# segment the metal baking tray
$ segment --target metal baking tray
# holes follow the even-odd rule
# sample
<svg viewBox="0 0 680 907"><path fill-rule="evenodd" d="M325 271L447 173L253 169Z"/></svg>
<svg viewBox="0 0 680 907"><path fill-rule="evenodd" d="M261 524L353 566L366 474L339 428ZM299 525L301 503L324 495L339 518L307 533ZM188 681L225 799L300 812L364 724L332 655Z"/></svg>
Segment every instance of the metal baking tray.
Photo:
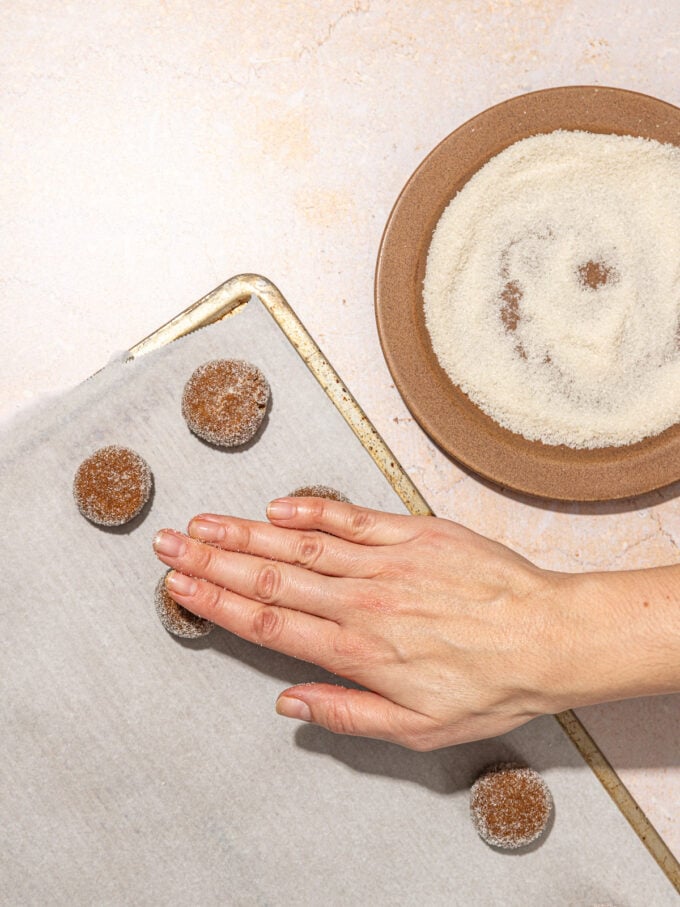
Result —
<svg viewBox="0 0 680 907"><path fill-rule="evenodd" d="M240 274L229 279L132 347L127 358L134 359L160 348L194 331L233 315L253 297L259 299L322 387L330 400L346 421L412 515L433 515L433 511L375 428L276 286L266 278L255 274ZM556 720L603 786L661 869L680 893L680 864L637 803L575 713L569 710L555 715Z"/></svg>

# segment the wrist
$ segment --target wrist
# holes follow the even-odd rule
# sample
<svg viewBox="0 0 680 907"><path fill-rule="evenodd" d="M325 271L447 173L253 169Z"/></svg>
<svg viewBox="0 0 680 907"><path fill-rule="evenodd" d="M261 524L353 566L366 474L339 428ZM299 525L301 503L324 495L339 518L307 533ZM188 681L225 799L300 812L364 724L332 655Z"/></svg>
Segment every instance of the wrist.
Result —
<svg viewBox="0 0 680 907"><path fill-rule="evenodd" d="M549 712L607 701L676 691L680 685L680 566L645 570L549 575L550 601L544 602L551 615L544 641L548 656L543 679L543 698Z"/></svg>

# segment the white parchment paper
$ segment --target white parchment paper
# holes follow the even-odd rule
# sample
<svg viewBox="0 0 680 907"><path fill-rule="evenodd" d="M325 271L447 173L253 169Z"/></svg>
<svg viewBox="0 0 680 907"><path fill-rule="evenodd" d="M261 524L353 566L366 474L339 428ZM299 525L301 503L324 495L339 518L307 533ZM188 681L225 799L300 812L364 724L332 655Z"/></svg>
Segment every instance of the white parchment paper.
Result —
<svg viewBox="0 0 680 907"><path fill-rule="evenodd" d="M675 905L673 889L553 719L544 718L499 739L423 754L372 740L336 737L321 729L283 719L273 712L276 694L290 683L327 678L322 670L241 641L221 629L203 640L181 642L165 632L154 615L153 590L163 570L152 554L151 538L164 525L183 529L190 516L205 509L263 519L265 502L302 484L322 483L336 487L358 503L404 513L401 502L260 303L253 299L244 312L133 363L111 365L74 391L16 423L0 438L0 504L3 520L0 794L0 872L3 904L208 905L603 905ZM255 442L240 452L218 451L191 436L180 415L181 388L196 365L215 357L244 357L260 366L271 382L274 397L266 424ZM545 839L522 852L500 853L481 843L468 818L468 788L481 769L498 760L524 761L543 773L555 797L555 819ZM106 531L89 524L78 513L71 497L72 474L85 456L108 442L132 446L150 463L156 484L152 504L131 527Z"/></svg>

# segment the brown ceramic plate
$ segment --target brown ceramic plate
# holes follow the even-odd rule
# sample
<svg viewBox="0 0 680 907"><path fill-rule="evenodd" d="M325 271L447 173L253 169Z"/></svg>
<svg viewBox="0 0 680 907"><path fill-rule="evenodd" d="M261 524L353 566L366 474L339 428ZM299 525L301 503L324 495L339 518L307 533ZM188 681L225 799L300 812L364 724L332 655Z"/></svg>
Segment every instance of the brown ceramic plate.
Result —
<svg viewBox="0 0 680 907"><path fill-rule="evenodd" d="M386 226L378 257L375 286L377 323L384 355L396 384L411 412L430 437L446 452L477 473L505 487L536 496L562 500L599 501L635 496L664 486L680 478L680 422L656 436L628 446L583 450L532 442L500 426L476 406L445 374L434 354L424 320L422 290L427 254L434 228L449 201L481 166L512 143L533 135L561 129L640 136L680 145L680 108L636 92L601 87L564 87L535 92L508 100L472 118L442 141L421 163L397 199Z"/></svg>

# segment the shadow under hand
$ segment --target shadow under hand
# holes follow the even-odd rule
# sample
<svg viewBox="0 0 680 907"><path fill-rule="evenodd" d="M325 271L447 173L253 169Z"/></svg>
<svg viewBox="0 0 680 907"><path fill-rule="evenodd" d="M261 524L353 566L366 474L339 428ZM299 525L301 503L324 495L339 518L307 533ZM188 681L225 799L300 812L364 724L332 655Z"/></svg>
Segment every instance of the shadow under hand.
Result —
<svg viewBox="0 0 680 907"><path fill-rule="evenodd" d="M510 741L502 737L468 743L427 752L418 752L389 742L367 738L336 735L317 725L300 725L295 736L296 744L305 750L329 756L342 762L354 771L386 777L421 785L441 794L449 794L470 787L479 774L488 766L500 762L513 762L525 764L525 760L517 754Z"/></svg>
<svg viewBox="0 0 680 907"><path fill-rule="evenodd" d="M381 740L334 734L317 725L301 724L295 732L295 742L301 749L338 760L357 772L390 778L421 785L441 794L450 794L460 790L467 790L485 767L498 762L513 762L526 764L526 760L513 745L511 735L474 742L423 753ZM195 650L211 648L229 658L236 659L261 673L291 685L306 683L328 683L361 689L359 685L330 673L318 666L251 643L217 626L210 635L195 639L176 639L183 647ZM579 763L578 753L573 752L574 763Z"/></svg>
<svg viewBox="0 0 680 907"><path fill-rule="evenodd" d="M296 744L306 751L329 756L342 762L354 771L388 778L423 786L439 794L446 795L469 790L476 779L487 767L500 762L527 764L526 759L518 755L508 735L446 748L425 753L415 751L384 741L367 738L336 735L312 724L299 726L295 735ZM555 822L555 810L554 805L545 832L535 841L526 846L512 850L492 847L497 852L519 856L537 851L548 838ZM574 753L574 762L578 763L578 756Z"/></svg>
<svg viewBox="0 0 680 907"><path fill-rule="evenodd" d="M184 647L196 650L211 648L228 657L239 661L263 674L292 685L304 683L339 683L338 677L311 663L300 660L249 642L217 626L209 635L194 639L184 639L178 638L178 642ZM354 686L343 678L342 683L346 686Z"/></svg>
<svg viewBox="0 0 680 907"><path fill-rule="evenodd" d="M296 745L303 749L336 759L358 772L389 777L421 785L442 794L469 788L481 771L491 764L502 762L528 764L540 771L557 765L576 769L585 768L585 762L551 715L533 720L504 735L424 753L375 739L334 734L314 724L302 724L295 732ZM579 716L616 769L680 766L680 748L677 744L677 712L680 694L609 703L578 710ZM318 666L251 643L217 626L210 635L194 639L177 639L178 644L193 650L213 649L287 685L310 683L328 683L356 688L361 687Z"/></svg>

